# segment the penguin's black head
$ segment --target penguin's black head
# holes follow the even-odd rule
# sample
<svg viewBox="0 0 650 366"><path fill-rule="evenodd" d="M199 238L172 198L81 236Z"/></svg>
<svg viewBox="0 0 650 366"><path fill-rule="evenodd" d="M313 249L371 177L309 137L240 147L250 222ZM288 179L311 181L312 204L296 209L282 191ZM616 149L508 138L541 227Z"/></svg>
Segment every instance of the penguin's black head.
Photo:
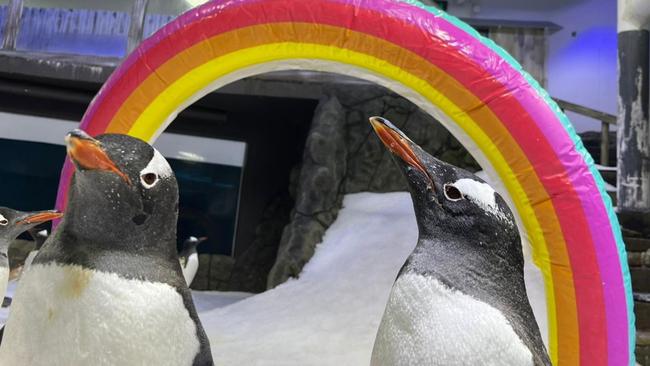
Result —
<svg viewBox="0 0 650 366"><path fill-rule="evenodd" d="M194 236L191 236L187 238L183 244L183 251L188 251L195 250L198 246L198 245L202 243L208 239L207 237L202 237L198 238Z"/></svg>
<svg viewBox="0 0 650 366"><path fill-rule="evenodd" d="M171 239L175 244L178 203L178 186L173 172L165 158L155 149L144 141L126 135L112 134L101 135L94 139L81 130L73 130L66 138L68 154L75 165L76 169L70 190L67 213L64 225L78 236L95 243L108 243L112 246L124 246L130 250L146 250L154 243L168 243Z"/></svg>
<svg viewBox="0 0 650 366"><path fill-rule="evenodd" d="M486 183L472 173L441 161L427 153L387 120L380 117L372 117L370 121L376 133L391 153L396 163L407 180L417 215L420 237L450 235L463 238L465 242L478 248L495 249L498 255L505 254L497 252L514 250L521 252L519 236L512 213L500 195Z"/></svg>
<svg viewBox="0 0 650 366"><path fill-rule="evenodd" d="M6 242L14 240L16 238L22 233L29 230L42 223L62 217L61 213L54 210L33 212L23 212L4 207L0 207L0 239Z"/></svg>

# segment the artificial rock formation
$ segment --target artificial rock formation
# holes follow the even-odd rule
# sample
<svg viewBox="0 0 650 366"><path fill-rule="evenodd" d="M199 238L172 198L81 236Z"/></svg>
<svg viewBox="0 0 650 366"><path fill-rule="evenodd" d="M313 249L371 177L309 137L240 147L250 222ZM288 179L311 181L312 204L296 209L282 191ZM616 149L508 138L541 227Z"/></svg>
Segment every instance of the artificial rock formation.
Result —
<svg viewBox="0 0 650 366"><path fill-rule="evenodd" d="M427 151L447 162L473 171L479 169L478 165L450 133L432 117L407 100L382 87L363 85L336 85L324 86L324 95L315 111L307 138L301 164L295 168L290 179L289 194L284 194L269 203L256 229L255 238L247 250L236 258L205 255L200 256L200 268L191 288L205 290L261 292L284 282L291 277L298 277L304 266L312 257L325 232L336 218L345 194L364 192L389 192L406 190L406 183L368 123L369 116L380 115L389 119Z"/></svg>
<svg viewBox="0 0 650 366"><path fill-rule="evenodd" d="M295 192L295 204L289 224L284 228L278 251L278 258L268 276L268 283L271 287L285 281L290 277L296 277L313 254L316 246L321 240L325 231L334 220L341 205L342 197L340 190L346 171L346 163L348 151L346 144L345 112L336 97L326 97L317 107L305 147L302 164Z"/></svg>
<svg viewBox="0 0 650 366"><path fill-rule="evenodd" d="M292 277L297 277L304 266L313 255L317 244L321 242L324 233L335 219L345 194L367 191L372 192L406 191L406 183L383 146L371 129L368 118L375 115L384 116L393 122L424 149L445 161L474 171L479 169L478 165L456 139L432 117L405 99L381 87L352 88L348 86L331 88L316 110L307 142L295 194L296 203L288 225L284 229L276 261L268 277L268 287L272 288Z"/></svg>

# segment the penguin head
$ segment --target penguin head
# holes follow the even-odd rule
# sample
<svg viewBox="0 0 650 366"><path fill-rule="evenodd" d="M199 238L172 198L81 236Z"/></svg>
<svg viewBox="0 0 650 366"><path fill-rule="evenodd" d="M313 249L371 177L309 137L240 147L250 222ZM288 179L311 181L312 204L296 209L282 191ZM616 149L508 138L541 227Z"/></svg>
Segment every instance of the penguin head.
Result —
<svg viewBox="0 0 650 366"><path fill-rule="evenodd" d="M40 250L40 249L49 236L49 234L48 230L40 230L37 228L32 228L28 230L28 231L34 242L35 246L35 250Z"/></svg>
<svg viewBox="0 0 650 366"><path fill-rule="evenodd" d="M183 249L186 250L195 250L198 246L199 245L208 239L207 237L200 237L198 238L194 236L191 236L187 238L183 244Z"/></svg>
<svg viewBox="0 0 650 366"><path fill-rule="evenodd" d="M190 236L184 241L182 251L178 254L181 256L187 256L191 254L196 252L197 250L198 245L199 245L208 239L207 237L200 237L198 238L194 236Z"/></svg>
<svg viewBox="0 0 650 366"><path fill-rule="evenodd" d="M57 211L52 210L32 212L24 212L15 210L5 207L0 207L0 238L6 241L11 241L18 237L22 233L29 230L42 223L60 218L64 215Z"/></svg>
<svg viewBox="0 0 650 366"><path fill-rule="evenodd" d="M450 235L463 238L462 242L488 249L492 247L499 251L517 250L521 252L519 236L513 215L502 197L491 187L481 179L470 172L438 160L426 152L386 119L379 117L371 117L370 121L377 135L391 153L394 160L407 180L417 217L420 236L428 236L435 237L443 235Z"/></svg>
<svg viewBox="0 0 650 366"><path fill-rule="evenodd" d="M68 227L74 226L73 230L77 236L96 242L108 242L112 245L145 246L152 242L166 243L167 239L175 241L178 204L178 188L176 179L170 166L166 160L157 150L147 143L139 139L125 135L115 134L100 135L95 139L80 130L74 130L66 136L67 151L76 168L71 185L66 218L63 223Z"/></svg>

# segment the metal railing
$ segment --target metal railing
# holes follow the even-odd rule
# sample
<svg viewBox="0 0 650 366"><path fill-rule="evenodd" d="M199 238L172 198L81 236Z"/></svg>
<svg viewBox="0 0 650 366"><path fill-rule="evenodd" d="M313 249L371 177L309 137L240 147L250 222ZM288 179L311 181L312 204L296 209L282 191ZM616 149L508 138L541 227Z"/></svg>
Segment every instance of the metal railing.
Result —
<svg viewBox="0 0 650 366"><path fill-rule="evenodd" d="M21 25L22 15L24 7L24 0L10 0L8 5L7 18L4 29L1 45L2 50L9 51L15 51L18 34ZM128 35L127 54L135 48L143 39L143 34L145 13L149 0L133 0L130 16L131 20Z"/></svg>
<svg viewBox="0 0 650 366"><path fill-rule="evenodd" d="M609 135L610 129L610 125L617 125L617 116L599 111L563 100L555 98L554 99L562 110L569 111L601 121L601 134L600 157L600 164L608 167L610 158L609 155L609 143L610 139Z"/></svg>
<svg viewBox="0 0 650 366"><path fill-rule="evenodd" d="M110 69L116 66L120 59L116 58L87 56L70 54L66 55L52 54L40 52L16 52L16 44L21 23L22 15L24 8L24 0L10 0L8 6L7 17L1 42L0 55L6 54L10 57L18 55L34 62L30 63L18 64L22 70L29 72L30 65L36 65L37 68L43 66L42 61L53 57L55 66L49 73L45 72L40 73L48 77L54 74L60 76L66 73L59 66L59 61L64 60L74 68L70 74L82 79L87 74L92 74L91 80L82 81L102 82L101 75L110 73ZM554 99L563 110L574 112L597 120L601 122L601 132L600 163L605 166L609 165L609 125L617 123L616 116L599 111L563 100L555 98ZM143 40L144 19L149 0L133 0L130 16L126 54L130 53ZM11 66L0 64L0 71L11 71ZM102 73L94 72L98 67L108 69ZM84 67L89 67L86 73L81 72Z"/></svg>

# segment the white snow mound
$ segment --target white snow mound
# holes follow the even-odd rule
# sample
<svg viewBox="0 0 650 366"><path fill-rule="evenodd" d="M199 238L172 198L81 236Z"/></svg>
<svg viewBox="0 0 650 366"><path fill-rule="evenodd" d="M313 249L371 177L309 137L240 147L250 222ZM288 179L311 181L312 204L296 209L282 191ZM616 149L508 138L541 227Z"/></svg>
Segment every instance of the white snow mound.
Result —
<svg viewBox="0 0 650 366"><path fill-rule="evenodd" d="M264 293L253 296L231 305L199 314L211 343L215 364L234 365L314 366L319 365L368 365L378 327L394 280L399 270L417 242L417 229L410 196L404 192L385 194L360 193L346 196L338 218L328 230L311 261L306 265L299 279L290 281Z"/></svg>

